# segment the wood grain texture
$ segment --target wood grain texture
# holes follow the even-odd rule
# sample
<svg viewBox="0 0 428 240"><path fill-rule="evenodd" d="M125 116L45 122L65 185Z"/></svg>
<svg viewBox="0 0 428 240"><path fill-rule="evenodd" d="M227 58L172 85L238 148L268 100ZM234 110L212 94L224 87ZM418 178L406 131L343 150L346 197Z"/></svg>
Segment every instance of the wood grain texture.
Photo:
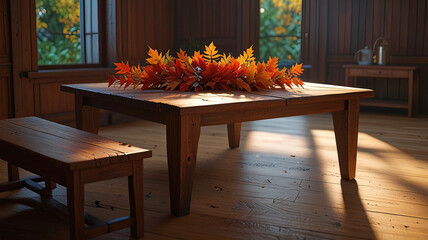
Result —
<svg viewBox="0 0 428 240"><path fill-rule="evenodd" d="M70 239L83 239L90 238L131 226L131 237L140 238L144 236L143 181L143 159L151 156L151 151L116 142L88 133L35 117L21 118L0 120L0 157L8 162L9 182L0 186L1 191L11 190L15 188L25 187L41 196L42 205L59 208L60 212L68 212L69 224L69 233ZM84 187L85 183L97 182L128 175L128 185L130 208L130 217L112 220L106 223L84 212L85 191ZM55 186L55 181L67 188L67 207L52 198L52 190ZM41 177L38 181L46 180L44 187L36 183L34 178L25 178L20 181L16 165Z"/></svg>
<svg viewBox="0 0 428 240"><path fill-rule="evenodd" d="M60 171L63 169L75 169L92 167L105 165L123 161L129 161L128 154L138 158L147 157L151 155L150 151L142 151L138 148L126 145L121 145L120 143L101 138L95 135L79 131L75 129L33 117L23 118L2 120L0 127L1 135L0 142L9 146L11 152L17 151L19 153L28 158L33 157L50 165ZM3 152L0 155L9 157L10 154ZM26 153L18 150L22 148L27 149ZM76 142L76 138L80 138L80 142ZM36 127L40 124L40 128Z"/></svg>
<svg viewBox="0 0 428 240"><path fill-rule="evenodd" d="M167 144L168 166L170 190L171 213L176 216L181 216L188 215L190 211L190 207L196 161L201 124L200 126L200 117L196 115L195 116L189 115L191 116L177 117L171 116L167 122Z"/></svg>
<svg viewBox="0 0 428 240"><path fill-rule="evenodd" d="M311 83L306 83L305 87L288 91L276 89L250 93L236 91L168 92L161 90L150 90L144 91L109 88L100 84L87 84L63 85L61 89L67 92L74 93L76 97L76 106L83 106L78 113L81 119L93 119L92 113L83 111L83 107L91 108L98 107L133 115L152 121L166 124L167 151L170 193L171 213L176 216L189 215L200 130L201 126L228 124L229 146L233 148L239 145L240 122L328 112L347 111L349 99L358 99L374 96L372 90ZM338 145L342 165L348 164L352 165L355 158L343 155L342 151L356 152L356 144ZM358 131L358 127L354 124L345 125L346 131L338 128L338 135L344 135L353 130ZM91 129L94 121L82 121L77 124L82 129ZM344 178L353 179L350 169L347 173L342 171ZM352 120L358 120L358 115L351 111ZM337 122L346 121L348 118L336 118ZM135 114L137 108L140 115ZM121 104L111 104L117 102Z"/></svg>
<svg viewBox="0 0 428 240"><path fill-rule="evenodd" d="M341 177L346 179L351 180L355 178L356 169L357 149L358 135L359 113L359 99L350 99L345 102L346 105L345 110L332 113L333 117L334 130L336 138L336 143L338 154Z"/></svg>
<svg viewBox="0 0 428 240"><path fill-rule="evenodd" d="M414 0L389 0L368 1L364 0L358 1L316 1L306 0L303 5L303 18L313 19L307 24L302 25L302 33L309 32L309 43L302 46L303 51L309 54L303 54L302 61L306 64L312 65L309 75L310 81L345 85L345 73L339 66L345 64L355 63L354 53L358 50L367 46L371 49L377 37L387 37L391 39L391 45L390 52L392 56L388 61L388 65L418 65L421 69L421 79L427 78L428 70L427 66L428 58L426 41L427 37L428 21L426 17L428 10L426 1ZM407 87L402 80L377 80L373 85L373 78L361 82L361 87L374 88L378 99L404 100ZM418 93L419 114L428 115L428 81L421 81ZM324 35L328 35L325 42Z"/></svg>
<svg viewBox="0 0 428 240"><path fill-rule="evenodd" d="M357 177L355 181L341 181L331 114L320 114L242 123L241 142L239 149L229 149L227 132L224 125L202 127L198 150L198 162L196 166L191 213L185 217L178 218L171 215L170 210L166 149L165 128L159 124L146 121L139 121L101 127L99 132L101 136L153 150L153 157L144 160L144 189L145 239L296 239L426 239L428 227L427 167L427 119L387 114L361 112L360 117L358 144ZM40 208L29 209L32 203L31 199L38 199L37 195L26 189L1 194L0 215L1 234L7 239L68 239L68 223ZM85 185L85 210L103 220L129 215L129 204L126 177ZM94 239L127 239L131 237L129 229L123 229ZM65 204L67 191L61 185L52 191L54 197ZM0 181L7 181L6 163L0 160ZM93 203L98 200L104 208L98 207ZM28 172L20 171L23 177L28 176Z"/></svg>
<svg viewBox="0 0 428 240"><path fill-rule="evenodd" d="M233 123L231 124L227 124L228 137L229 147L233 149L234 148L238 148L240 143L241 125L243 124L239 123Z"/></svg>

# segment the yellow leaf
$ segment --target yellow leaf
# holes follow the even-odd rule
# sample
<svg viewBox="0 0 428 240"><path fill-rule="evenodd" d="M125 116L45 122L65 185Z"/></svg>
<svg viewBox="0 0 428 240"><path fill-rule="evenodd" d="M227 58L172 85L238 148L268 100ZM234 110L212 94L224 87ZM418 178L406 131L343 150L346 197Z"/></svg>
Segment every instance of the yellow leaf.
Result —
<svg viewBox="0 0 428 240"><path fill-rule="evenodd" d="M149 47L149 51L148 55L151 57L146 59L149 64L164 64L165 62L165 57L162 57L162 54L157 51L158 50L153 50L153 49Z"/></svg>
<svg viewBox="0 0 428 240"><path fill-rule="evenodd" d="M247 49L247 50L243 52L244 53L237 58L239 59L237 59L240 64L242 64L244 63L248 65L252 62L255 61L255 57L253 55L254 50L253 52L252 45L251 47Z"/></svg>
<svg viewBox="0 0 428 240"><path fill-rule="evenodd" d="M207 60L205 61L211 62L216 59L222 56L219 53L218 55L218 51L212 41L211 44L209 46L205 46L204 57Z"/></svg>

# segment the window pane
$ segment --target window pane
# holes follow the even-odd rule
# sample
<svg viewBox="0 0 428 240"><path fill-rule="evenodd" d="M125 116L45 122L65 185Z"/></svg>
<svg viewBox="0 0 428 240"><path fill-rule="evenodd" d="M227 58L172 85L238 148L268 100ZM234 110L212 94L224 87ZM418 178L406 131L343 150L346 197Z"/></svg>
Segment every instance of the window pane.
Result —
<svg viewBox="0 0 428 240"><path fill-rule="evenodd" d="M97 13L97 0L36 0L36 23L38 51L38 65L82 64L89 63L98 63L99 59L99 43L94 44L95 38L98 42L98 15L93 13Z"/></svg>
<svg viewBox="0 0 428 240"><path fill-rule="evenodd" d="M271 57L277 56L280 62L284 64L287 62L296 62L300 61L301 55L301 12L302 0L261 0L260 17L260 60L267 60Z"/></svg>

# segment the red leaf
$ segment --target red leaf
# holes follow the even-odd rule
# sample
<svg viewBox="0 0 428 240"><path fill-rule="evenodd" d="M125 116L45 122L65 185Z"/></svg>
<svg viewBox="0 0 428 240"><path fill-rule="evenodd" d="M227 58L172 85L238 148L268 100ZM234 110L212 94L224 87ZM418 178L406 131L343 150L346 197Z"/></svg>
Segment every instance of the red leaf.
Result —
<svg viewBox="0 0 428 240"><path fill-rule="evenodd" d="M108 79L109 83L108 87L109 87L117 81L116 77L115 77L112 75L108 75Z"/></svg>
<svg viewBox="0 0 428 240"><path fill-rule="evenodd" d="M130 70L130 69L128 61L126 64L122 61L121 63L113 63L116 65L116 69L114 70L118 70L117 74L125 74L131 71Z"/></svg>

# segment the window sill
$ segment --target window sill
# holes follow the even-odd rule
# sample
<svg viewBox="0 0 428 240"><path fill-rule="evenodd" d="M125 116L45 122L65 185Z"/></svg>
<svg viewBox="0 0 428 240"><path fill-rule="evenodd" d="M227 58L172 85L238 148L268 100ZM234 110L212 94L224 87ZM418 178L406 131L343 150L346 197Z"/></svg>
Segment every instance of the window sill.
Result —
<svg viewBox="0 0 428 240"><path fill-rule="evenodd" d="M72 79L81 78L91 78L103 76L107 77L108 74L115 74L114 68L82 68L80 69L66 69L44 70L40 70L36 72L27 72L25 76L34 81L35 80L57 79L60 78Z"/></svg>

